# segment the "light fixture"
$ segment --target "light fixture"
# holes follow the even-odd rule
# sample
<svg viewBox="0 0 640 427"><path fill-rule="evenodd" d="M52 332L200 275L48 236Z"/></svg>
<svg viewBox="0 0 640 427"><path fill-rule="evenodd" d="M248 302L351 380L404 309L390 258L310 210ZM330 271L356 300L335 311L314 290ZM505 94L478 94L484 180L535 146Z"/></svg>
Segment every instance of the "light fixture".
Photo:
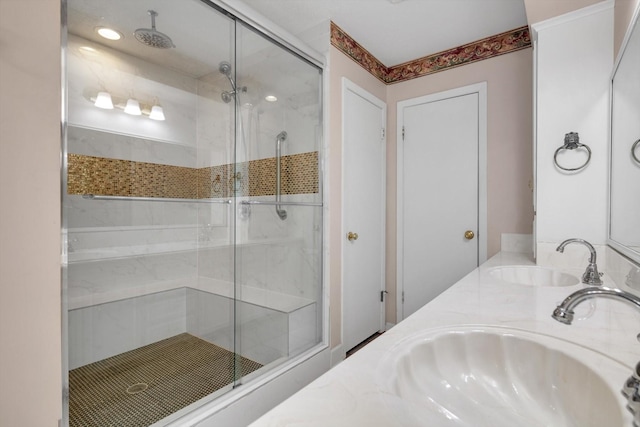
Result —
<svg viewBox="0 0 640 427"><path fill-rule="evenodd" d="M124 36L118 31L110 28L104 27L95 27L95 30L100 36L109 40L115 41L119 40Z"/></svg>
<svg viewBox="0 0 640 427"><path fill-rule="evenodd" d="M136 99L130 98L129 100L128 98L126 105L124 109L124 112L131 115L140 115L142 114L139 103Z"/></svg>
<svg viewBox="0 0 640 427"><path fill-rule="evenodd" d="M150 115L149 113L149 118L154 120L163 121L165 120L165 118L162 107L158 105L154 105L151 110Z"/></svg>
<svg viewBox="0 0 640 427"><path fill-rule="evenodd" d="M277 101L277 97L273 95L267 95L266 97L265 95L265 100L269 102L275 102Z"/></svg>
<svg viewBox="0 0 640 427"><path fill-rule="evenodd" d="M114 108L111 96L108 92L99 92L95 100L95 101L94 105L99 108L106 109L112 109Z"/></svg>

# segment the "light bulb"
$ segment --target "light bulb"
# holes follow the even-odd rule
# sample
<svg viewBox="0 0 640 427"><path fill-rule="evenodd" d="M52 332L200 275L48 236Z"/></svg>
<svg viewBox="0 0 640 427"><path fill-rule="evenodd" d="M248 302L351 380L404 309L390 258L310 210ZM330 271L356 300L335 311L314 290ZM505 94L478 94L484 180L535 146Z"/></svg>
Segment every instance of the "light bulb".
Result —
<svg viewBox="0 0 640 427"><path fill-rule="evenodd" d="M166 119L165 118L162 107L157 105L154 105L151 110L149 117L151 119L160 121L164 121Z"/></svg>
<svg viewBox="0 0 640 427"><path fill-rule="evenodd" d="M141 111L140 106L138 101L132 98L129 98L127 102L125 107L124 112L131 115L141 115Z"/></svg>
<svg viewBox="0 0 640 427"><path fill-rule="evenodd" d="M110 94L107 92L99 92L96 98L94 105L99 108L106 109L112 109L114 108Z"/></svg>

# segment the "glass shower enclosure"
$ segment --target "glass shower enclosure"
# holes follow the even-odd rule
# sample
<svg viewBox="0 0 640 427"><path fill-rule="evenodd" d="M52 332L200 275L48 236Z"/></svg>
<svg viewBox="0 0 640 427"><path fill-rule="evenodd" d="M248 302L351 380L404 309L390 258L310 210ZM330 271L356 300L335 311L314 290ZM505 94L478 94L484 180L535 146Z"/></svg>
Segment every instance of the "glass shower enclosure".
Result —
<svg viewBox="0 0 640 427"><path fill-rule="evenodd" d="M65 426L164 425L262 375L286 361L323 342L322 222L322 70L317 64L273 40L214 3L199 0L177 1L169 0L66 0L65 115L63 130L63 336L68 375L65 379Z"/></svg>

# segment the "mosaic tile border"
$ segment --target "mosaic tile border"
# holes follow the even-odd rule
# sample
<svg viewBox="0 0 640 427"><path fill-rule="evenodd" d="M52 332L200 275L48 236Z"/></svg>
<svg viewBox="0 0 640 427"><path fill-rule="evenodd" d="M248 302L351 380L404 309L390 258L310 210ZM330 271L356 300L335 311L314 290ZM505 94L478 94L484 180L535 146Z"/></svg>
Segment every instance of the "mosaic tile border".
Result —
<svg viewBox="0 0 640 427"><path fill-rule="evenodd" d="M531 40L528 25L476 41L457 47L393 66L387 67L383 64L339 27L331 21L331 44L364 68L374 76L386 84L393 84L424 76L471 63L491 58L531 47Z"/></svg>
<svg viewBox="0 0 640 427"><path fill-rule="evenodd" d="M201 168L195 168L140 162L74 154L68 154L68 166L67 193L79 195L90 194L112 196L198 199L209 198L227 198L233 195L244 196L267 196L275 194L276 180L276 167L275 158L260 159L235 165L230 164ZM281 157L281 191L283 195L300 194L314 194L319 192L318 151L285 156Z"/></svg>

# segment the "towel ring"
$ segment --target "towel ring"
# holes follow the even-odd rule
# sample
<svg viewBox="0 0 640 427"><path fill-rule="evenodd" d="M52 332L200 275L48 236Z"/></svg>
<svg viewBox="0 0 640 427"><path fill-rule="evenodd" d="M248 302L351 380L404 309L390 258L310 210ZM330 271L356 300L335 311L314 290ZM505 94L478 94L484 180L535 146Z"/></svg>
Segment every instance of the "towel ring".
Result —
<svg viewBox="0 0 640 427"><path fill-rule="evenodd" d="M555 151L554 156L554 162L557 167L562 170L571 172L580 170L586 167L590 161L592 153L589 147L585 144L579 143L579 134L576 132L571 132L566 134L565 133L564 145L560 147ZM579 148L585 148L588 153L588 157L584 164L574 168L566 168L560 165L557 160L558 153L564 150L573 150Z"/></svg>
<svg viewBox="0 0 640 427"><path fill-rule="evenodd" d="M640 139L639 139L635 141L631 148L631 155L633 159L636 163L640 164L640 160L636 154L635 152L640 142Z"/></svg>

